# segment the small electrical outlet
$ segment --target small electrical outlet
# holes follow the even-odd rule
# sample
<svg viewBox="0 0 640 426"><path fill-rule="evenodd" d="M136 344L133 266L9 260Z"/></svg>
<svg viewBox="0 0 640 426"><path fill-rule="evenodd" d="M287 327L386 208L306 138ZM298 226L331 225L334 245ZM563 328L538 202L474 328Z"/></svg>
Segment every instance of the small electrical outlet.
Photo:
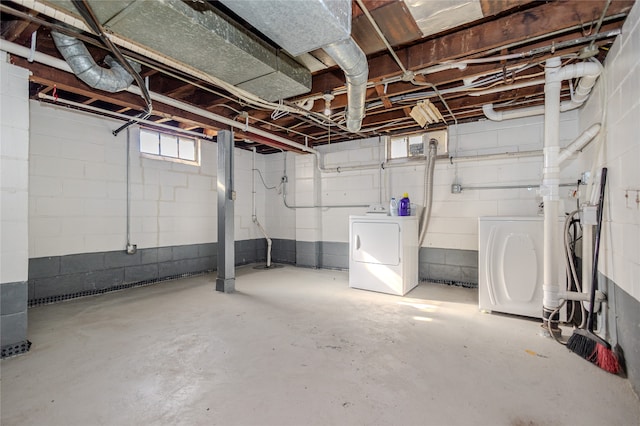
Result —
<svg viewBox="0 0 640 426"><path fill-rule="evenodd" d="M591 174L589 171L586 171L582 173L580 178L581 182L579 182L583 185L587 185L590 182Z"/></svg>
<svg viewBox="0 0 640 426"><path fill-rule="evenodd" d="M451 193L457 194L462 192L462 186L459 184L454 183L454 184L451 185Z"/></svg>
<svg viewBox="0 0 640 426"><path fill-rule="evenodd" d="M132 255L136 253L137 251L137 245L135 244L127 244L126 249L126 253Z"/></svg>

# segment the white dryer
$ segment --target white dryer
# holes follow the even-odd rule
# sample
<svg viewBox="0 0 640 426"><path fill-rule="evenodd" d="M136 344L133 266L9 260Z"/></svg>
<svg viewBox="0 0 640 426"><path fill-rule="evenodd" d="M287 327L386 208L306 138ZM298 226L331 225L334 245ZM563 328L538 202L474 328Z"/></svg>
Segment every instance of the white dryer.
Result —
<svg viewBox="0 0 640 426"><path fill-rule="evenodd" d="M418 221L416 216L401 217L396 216L369 215L371 216L350 216L349 228L350 242L349 269L349 287L398 295L404 295L418 285Z"/></svg>
<svg viewBox="0 0 640 426"><path fill-rule="evenodd" d="M543 217L479 217L479 309L486 311L494 311L538 318L542 317L543 297ZM559 257L560 264L558 280L563 287L566 283L564 262ZM558 230L562 231L561 219L559 219ZM566 317L565 312L561 312L561 320ZM559 246L563 239L558 238ZM557 251L562 254L560 246Z"/></svg>

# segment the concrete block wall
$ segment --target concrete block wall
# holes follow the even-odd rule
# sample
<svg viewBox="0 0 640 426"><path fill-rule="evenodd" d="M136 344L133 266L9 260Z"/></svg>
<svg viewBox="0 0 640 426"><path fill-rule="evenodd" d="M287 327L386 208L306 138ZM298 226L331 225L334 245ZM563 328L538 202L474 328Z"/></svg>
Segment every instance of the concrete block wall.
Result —
<svg viewBox="0 0 640 426"><path fill-rule="evenodd" d="M215 269L217 257L217 243L212 243L141 249L131 256L122 251L97 252L35 258L29 261L29 300L31 304L42 304L79 296L95 294L125 287L130 284L141 284L159 281L166 278L207 271Z"/></svg>
<svg viewBox="0 0 640 426"><path fill-rule="evenodd" d="M296 154L290 153L278 153L264 156L263 160L264 168L261 170L267 187L274 189L265 190L265 219L263 225L270 236L278 239L295 241L296 233L296 228L295 224L296 216L295 210L286 207L283 198L283 192L287 190L287 198L289 203L295 202L295 183L296 177L295 160ZM264 186L262 182L258 180L256 185ZM286 176L287 183L281 182L284 176Z"/></svg>
<svg viewBox="0 0 640 426"><path fill-rule="evenodd" d="M601 145L593 144L586 149L578 160L583 168L599 170L603 167L608 167L608 175L598 271L602 274L599 285L607 291L610 302L606 310L606 326L602 333L612 342L620 344L625 354L629 379L636 393L640 394L640 206L636 201L636 191L640 189L640 4L636 3L631 10L622 29L622 34L616 39L607 56L604 73L600 78L587 105L580 112L580 128L584 129L604 118L605 130Z"/></svg>
<svg viewBox="0 0 640 426"><path fill-rule="evenodd" d="M138 130L134 125L129 129L130 147L130 177L131 243L138 246L136 255L126 255L126 195L127 131L114 137L110 131L120 126L120 122L32 101L29 105L31 123L31 144L29 176L29 215L30 301L62 295L102 290L137 281L157 280L165 277L216 269L217 217L216 179L217 167L216 143L202 140L200 164L195 165L149 158L139 153ZM254 262L266 258L266 245L252 220L252 199L253 153L236 149L234 178L237 194L235 216L236 257L239 263ZM256 215L264 221L264 186L255 184ZM256 168L264 168L262 156L256 155ZM77 265L79 269L68 269L64 265ZM58 267L42 269L42 265L57 265Z"/></svg>
<svg viewBox="0 0 640 426"><path fill-rule="evenodd" d="M433 280L477 284L478 216L537 216L541 198L536 190L542 179L543 116L500 122L483 121L449 127L450 156L459 157L471 157L488 154L540 150L539 156L492 160L480 160L451 163L447 160L436 161L431 223L420 255L420 278ZM413 202L422 206L424 198L424 164L420 162L398 167L335 171L339 167L382 163L385 157L384 139L371 138L319 147L324 159L324 166L333 171L318 173L314 156L304 155L295 157L297 178L288 185L288 191L295 194L295 204L310 205L314 199L319 206L357 204L365 206L375 203L387 204L391 196L399 197L406 191ZM296 210L295 233L299 262L309 266L321 266L326 261L326 266L339 268L345 263L338 261L339 253L348 253L348 219L350 215L365 214L366 207L302 209ZM561 146L566 146L578 136L578 112L562 113L560 133ZM530 189L465 190L460 194L451 194L451 184L455 182L468 186L533 185ZM581 166L575 159L570 159L562 170L562 181L568 183L577 182L582 171ZM278 171L282 160L281 155L266 156L266 168ZM575 199L569 198L569 188L560 191L564 198L564 211L575 209ZM289 230L279 234L280 226L274 226L274 237L291 238ZM267 193L267 202L276 205L280 201L276 193ZM269 225L278 223L276 216L269 216ZM324 253L323 248L330 248L330 252Z"/></svg>
<svg viewBox="0 0 640 426"><path fill-rule="evenodd" d="M28 70L8 64L4 51L0 57L0 343L3 357L23 351L27 340L27 293L29 238L28 222L29 150L29 137Z"/></svg>
<svg viewBox="0 0 640 426"><path fill-rule="evenodd" d="M640 134L640 28L639 22L640 7L636 4L632 9L621 34L610 50L605 65L605 72L594 89L594 95L580 114L580 128L586 128L596 122L601 122L603 109L606 110L602 152L598 152L601 146L594 144L585 150L580 160L584 168L591 169L595 163L598 174L601 167L608 167L607 198L609 208L604 211L603 246L601 246L600 271L615 282L636 299L640 301L640 206L635 202L636 192L627 190L640 188L640 142L638 138Z"/></svg>

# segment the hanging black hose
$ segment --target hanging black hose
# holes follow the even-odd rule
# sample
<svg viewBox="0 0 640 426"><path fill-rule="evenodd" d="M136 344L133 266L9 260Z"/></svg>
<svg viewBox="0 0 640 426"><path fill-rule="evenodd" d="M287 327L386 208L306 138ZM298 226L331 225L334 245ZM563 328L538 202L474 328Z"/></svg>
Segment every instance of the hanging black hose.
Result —
<svg viewBox="0 0 640 426"><path fill-rule="evenodd" d="M107 48L111 51L115 58L133 77L141 91L142 96L146 103L146 109L134 119L130 120L120 127L112 132L115 137L122 131L139 120L143 120L149 117L152 112L152 101L143 79L137 71L133 68L120 51L111 41L107 36L92 9L86 0L72 0L73 4L92 31L98 35Z"/></svg>
<svg viewBox="0 0 640 426"><path fill-rule="evenodd" d="M594 333L595 311L594 307L598 285L598 265L603 213L604 207L605 188L607 176L607 167L602 169L600 185L600 191L598 205L592 270L590 294L589 299L589 307L587 319L586 329L575 329L572 335L568 340L566 345L568 349L585 359L595 364L606 371L616 374L620 372L623 368L620 361L612 350L610 344L605 340Z"/></svg>

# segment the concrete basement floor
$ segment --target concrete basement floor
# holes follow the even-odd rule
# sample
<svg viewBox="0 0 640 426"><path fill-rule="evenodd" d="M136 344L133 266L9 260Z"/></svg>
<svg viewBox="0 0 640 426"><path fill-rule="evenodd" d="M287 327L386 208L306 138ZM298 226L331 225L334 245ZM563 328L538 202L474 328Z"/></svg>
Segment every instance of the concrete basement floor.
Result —
<svg viewBox="0 0 640 426"><path fill-rule="evenodd" d="M247 266L237 269L236 294L214 292L215 275L200 276L29 309L29 338L33 343L30 353L1 361L1 425L365 425L640 425L640 403L626 380L603 371L548 338L540 337L538 322L510 316L478 313L476 290L423 283L404 298L348 288L348 272L287 267L264 271Z"/></svg>

